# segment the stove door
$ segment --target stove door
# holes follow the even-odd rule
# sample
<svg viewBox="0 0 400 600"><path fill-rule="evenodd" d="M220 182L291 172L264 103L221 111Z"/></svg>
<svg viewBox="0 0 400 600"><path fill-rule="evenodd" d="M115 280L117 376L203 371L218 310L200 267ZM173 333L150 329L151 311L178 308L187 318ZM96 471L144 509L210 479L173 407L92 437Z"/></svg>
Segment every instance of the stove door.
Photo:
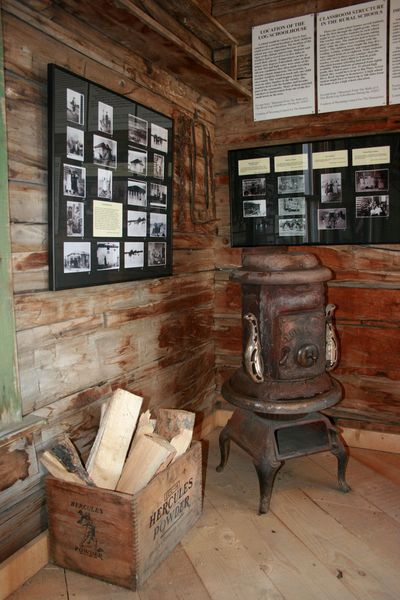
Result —
<svg viewBox="0 0 400 600"><path fill-rule="evenodd" d="M320 309L298 313L288 313L280 314L275 322L275 347L277 351L272 366L274 378L286 380L291 379L305 379L314 377L324 372L326 359L325 344L325 314Z"/></svg>

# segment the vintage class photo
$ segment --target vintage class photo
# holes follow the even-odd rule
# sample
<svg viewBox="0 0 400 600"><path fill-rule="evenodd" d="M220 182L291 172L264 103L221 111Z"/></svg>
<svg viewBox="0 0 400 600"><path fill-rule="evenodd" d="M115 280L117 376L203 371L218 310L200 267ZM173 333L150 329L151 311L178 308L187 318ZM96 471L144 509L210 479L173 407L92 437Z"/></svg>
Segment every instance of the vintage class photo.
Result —
<svg viewBox="0 0 400 600"><path fill-rule="evenodd" d="M98 130L103 133L113 136L113 107L104 103L100 101L98 103Z"/></svg>
<svg viewBox="0 0 400 600"><path fill-rule="evenodd" d="M168 147L168 130L153 123L151 125L151 147L156 150L158 150L162 152L167 153Z"/></svg>
<svg viewBox="0 0 400 600"><path fill-rule="evenodd" d="M145 120L130 114L128 116L128 142L131 144L136 144L144 146L148 146L148 122Z"/></svg>
<svg viewBox="0 0 400 600"><path fill-rule="evenodd" d="M84 131L82 130L67 126L67 140L66 144L67 148L67 158L82 161L84 160Z"/></svg>
<svg viewBox="0 0 400 600"><path fill-rule="evenodd" d="M262 196L266 194L266 177L256 177L258 178L244 179L242 181L242 197L251 197Z"/></svg>
<svg viewBox="0 0 400 600"><path fill-rule="evenodd" d="M244 200L243 203L243 214L244 218L266 217L266 200Z"/></svg>
<svg viewBox="0 0 400 600"><path fill-rule="evenodd" d="M165 159L163 155L160 155L156 153L154 153L153 160L153 176L156 178L160 179L164 179L165 163Z"/></svg>
<svg viewBox="0 0 400 600"><path fill-rule="evenodd" d="M71 89L67 88L66 93L67 96L66 101L66 116L67 120L81 126L84 125L84 95Z"/></svg>
<svg viewBox="0 0 400 600"><path fill-rule="evenodd" d="M342 202L342 192L341 173L340 172L336 173L327 173L321 174L321 203L327 203Z"/></svg>
<svg viewBox="0 0 400 600"><path fill-rule="evenodd" d="M124 268L140 268L144 266L144 242L124 242Z"/></svg>
<svg viewBox="0 0 400 600"><path fill-rule="evenodd" d="M147 212L128 210L127 219L127 235L130 237L146 237L147 231Z"/></svg>
<svg viewBox="0 0 400 600"><path fill-rule="evenodd" d="M93 162L96 164L106 166L113 168L117 168L117 142L108 138L103 137L95 134L93 137Z"/></svg>
<svg viewBox="0 0 400 600"><path fill-rule="evenodd" d="M379 196L360 196L356 198L356 218L381 217L389 217L389 195L381 195Z"/></svg>
<svg viewBox="0 0 400 600"><path fill-rule="evenodd" d="M305 178L304 174L299 175L287 175L278 177L278 194L304 193L305 193Z"/></svg>
<svg viewBox="0 0 400 600"><path fill-rule="evenodd" d="M132 172L138 175L147 176L147 152L140 151L136 150L128 150L128 169Z"/></svg>
<svg viewBox="0 0 400 600"><path fill-rule="evenodd" d="M97 251L96 255L97 261L97 270L101 271L106 270L115 270L119 269L120 263L120 246L119 242L97 242Z"/></svg>
<svg viewBox="0 0 400 600"><path fill-rule="evenodd" d="M278 198L278 212L279 216L301 215L305 215L305 197L298 196L300 197L286 197Z"/></svg>
<svg viewBox="0 0 400 600"><path fill-rule="evenodd" d="M299 217L293 217L279 218L279 236L304 236L306 233L306 218L301 216Z"/></svg>
<svg viewBox="0 0 400 600"><path fill-rule="evenodd" d="M89 272L91 269L91 259L90 254L91 250L90 246L90 242L63 242L63 251L64 273L70 273Z"/></svg>
<svg viewBox="0 0 400 600"><path fill-rule="evenodd" d="M150 189L149 194L150 204L153 206L157 206L161 208L166 208L167 204L167 186L162 184L154 183L150 183Z"/></svg>
<svg viewBox="0 0 400 600"><path fill-rule="evenodd" d="M355 189L357 193L367 191L388 191L389 187L389 169L378 169L376 170L364 170L355 172Z"/></svg>
<svg viewBox="0 0 400 600"><path fill-rule="evenodd" d="M97 194L100 199L105 199L112 200L112 178L113 174L111 170L99 168L98 171Z"/></svg>
<svg viewBox="0 0 400 600"><path fill-rule="evenodd" d="M127 194L127 200L128 204L142 206L147 206L147 182L139 181L131 179L128 179Z"/></svg>
<svg viewBox="0 0 400 600"><path fill-rule="evenodd" d="M346 208L337 208L333 209L318 209L318 230L342 230L346 229L347 225L346 220Z"/></svg>
<svg viewBox="0 0 400 600"><path fill-rule="evenodd" d="M150 213L150 228L149 235L152 237L166 237L167 229L167 216L164 212L163 214L159 213Z"/></svg>
<svg viewBox="0 0 400 600"><path fill-rule="evenodd" d="M166 242L148 242L148 266L161 266L166 264Z"/></svg>
<svg viewBox="0 0 400 600"><path fill-rule="evenodd" d="M74 196L84 198L86 195L86 168L73 165L65 164L63 166L63 191L64 195L69 196Z"/></svg>
<svg viewBox="0 0 400 600"><path fill-rule="evenodd" d="M66 219L67 227L67 237L84 237L84 203L80 202L71 201L67 201L67 221Z"/></svg>

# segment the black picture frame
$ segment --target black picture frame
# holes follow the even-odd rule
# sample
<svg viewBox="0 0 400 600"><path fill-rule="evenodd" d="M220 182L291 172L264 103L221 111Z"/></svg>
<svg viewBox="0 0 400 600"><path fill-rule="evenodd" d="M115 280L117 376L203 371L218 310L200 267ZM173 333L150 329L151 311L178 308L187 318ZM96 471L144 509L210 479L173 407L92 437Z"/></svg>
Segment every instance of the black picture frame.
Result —
<svg viewBox="0 0 400 600"><path fill-rule="evenodd" d="M48 64L48 107L49 157L48 161L49 231L49 289L57 290L161 277L172 275L172 218L173 120L169 117L54 64Z"/></svg>
<svg viewBox="0 0 400 600"><path fill-rule="evenodd" d="M299 142L290 144L233 150L228 151L231 224L231 243L233 247L363 244L400 243L400 133L384 133L357 137Z"/></svg>

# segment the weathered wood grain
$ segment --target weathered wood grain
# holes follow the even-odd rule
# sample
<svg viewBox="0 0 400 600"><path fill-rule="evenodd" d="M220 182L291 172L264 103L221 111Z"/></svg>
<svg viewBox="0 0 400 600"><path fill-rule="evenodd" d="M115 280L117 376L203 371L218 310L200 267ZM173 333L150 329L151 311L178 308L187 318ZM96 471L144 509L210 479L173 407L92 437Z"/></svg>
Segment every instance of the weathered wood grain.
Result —
<svg viewBox="0 0 400 600"><path fill-rule="evenodd" d="M178 37L209 60L212 60L212 53L209 45L206 44L197 34L197 32L192 32L183 22L182 24L177 21L170 9L170 5L166 6L163 2L157 2L157 0L134 0L135 4L145 12L164 25L167 29Z"/></svg>
<svg viewBox="0 0 400 600"><path fill-rule="evenodd" d="M46 224L48 211L47 208L47 189L42 186L23 183L19 183L11 181L9 186L10 212L11 221L17 223L25 223Z"/></svg>
<svg viewBox="0 0 400 600"><path fill-rule="evenodd" d="M254 26L313 13L356 4L361 0L316 0L303 0L300 2L294 2L290 0L243 0L234 0L232 10L230 0L217 0L213 5L213 13L224 26L238 39L240 44L251 42L251 28Z"/></svg>
<svg viewBox="0 0 400 600"><path fill-rule="evenodd" d="M24 77L46 81L48 59L73 71L106 86L114 91L135 98L138 102L149 103L149 94L153 108L167 114L171 114L171 103L187 110L198 108L201 118L210 118L210 112L215 111L215 103L206 97L199 99L198 94L166 72L154 66L149 66L146 61L121 46L107 42L100 33L82 24L74 15L68 14L53 3L48 6L46 14L37 11L26 2L22 3L17 0L5 0L3 4L5 29L6 61L6 68ZM29 29L30 45L23 44L26 34L26 25ZM85 61L81 61L82 54L86 57Z"/></svg>
<svg viewBox="0 0 400 600"><path fill-rule="evenodd" d="M1 562L7 558L38 535L46 528L47 522L43 485L40 483L33 492L21 498L15 498L15 502L6 510L0 513L0 560Z"/></svg>
<svg viewBox="0 0 400 600"><path fill-rule="evenodd" d="M11 248L14 253L21 252L35 252L47 250L48 244L48 236L47 225L45 224L27 223L29 224L21 223L13 223L10 228L11 238Z"/></svg>
<svg viewBox="0 0 400 600"><path fill-rule="evenodd" d="M130 309L157 303L176 301L179 305L180 299L190 296L196 296L212 288L214 273L202 272L193 277L190 273L178 276L86 288L75 289L72 295L70 290L60 291L56 293L49 292L20 294L15 300L17 331L77 318L97 315L114 310Z"/></svg>

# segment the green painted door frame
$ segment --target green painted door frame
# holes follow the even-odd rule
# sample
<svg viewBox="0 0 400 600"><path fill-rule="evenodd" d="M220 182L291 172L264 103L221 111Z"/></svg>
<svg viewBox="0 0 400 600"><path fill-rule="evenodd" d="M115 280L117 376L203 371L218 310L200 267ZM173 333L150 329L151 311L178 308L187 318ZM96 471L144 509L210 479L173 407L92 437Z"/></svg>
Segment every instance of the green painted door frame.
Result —
<svg viewBox="0 0 400 600"><path fill-rule="evenodd" d="M21 418L21 401L19 389L16 355L15 324L14 313L11 262L10 220L9 213L8 184L7 144L6 129L5 96L4 69L4 50L2 20L0 10L0 429L12 423L18 422Z"/></svg>

